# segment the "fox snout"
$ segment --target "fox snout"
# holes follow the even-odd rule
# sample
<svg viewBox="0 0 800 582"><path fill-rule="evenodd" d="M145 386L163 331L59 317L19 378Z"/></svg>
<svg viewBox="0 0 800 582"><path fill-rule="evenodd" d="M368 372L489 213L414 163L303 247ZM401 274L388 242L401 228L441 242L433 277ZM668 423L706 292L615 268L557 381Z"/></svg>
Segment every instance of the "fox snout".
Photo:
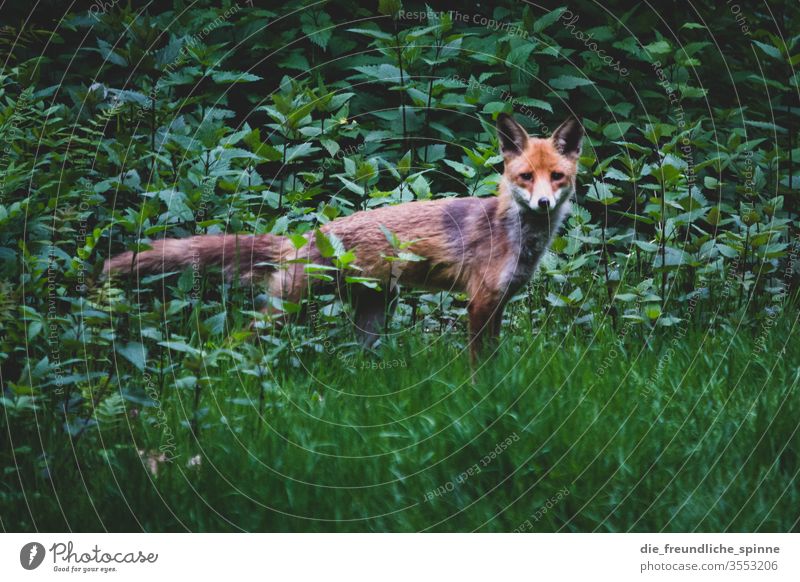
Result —
<svg viewBox="0 0 800 582"><path fill-rule="evenodd" d="M549 183L545 183L538 187L535 183L532 189L529 207L536 212L545 213L555 209L569 196L564 194L566 189L562 188L553 189Z"/></svg>
<svg viewBox="0 0 800 582"><path fill-rule="evenodd" d="M549 183L543 181L538 185L535 183L529 188L515 184L512 187L512 192L517 203L524 208L537 213L545 214L556 209L569 198L570 193L570 189L566 187L559 187L554 189Z"/></svg>

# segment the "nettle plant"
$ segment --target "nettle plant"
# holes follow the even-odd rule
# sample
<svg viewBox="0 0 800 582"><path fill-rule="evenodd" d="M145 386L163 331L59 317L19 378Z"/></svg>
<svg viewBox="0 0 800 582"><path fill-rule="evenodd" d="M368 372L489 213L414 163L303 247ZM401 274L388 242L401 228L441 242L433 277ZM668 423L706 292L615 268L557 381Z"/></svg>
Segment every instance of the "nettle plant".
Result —
<svg viewBox="0 0 800 582"><path fill-rule="evenodd" d="M586 130L576 206L531 285L513 301L507 318L559 336L571 325L578 333L633 322L644 331L689 321L711 326L714 313L744 310L760 318L780 291L797 231L797 105L788 89L797 88L797 35L782 40L769 31L754 28L751 40L722 35L719 49L705 40L709 31L687 9L675 6L675 37L660 34L657 20L630 12L617 19L587 5L578 23L626 72L609 65L564 22L565 6L552 11L509 3L471 8L466 17L428 10L432 17L409 19L399 11L425 12L425 5L380 0L376 10L354 3L317 5L288 14L239 4L200 3L191 10L141 14L121 4L96 17L85 13L69 15L47 48L28 36L0 77L0 130L9 149L0 159L3 190L0 202L0 363L15 395L6 405L28 410L50 394L61 406L61 421L87 417L119 387L147 372L161 391L176 379L199 412L205 387L235 361L269 402L268 369L278 361L300 367L297 351L325 352L329 338L350 345L335 296L322 297L306 344L281 333L262 332L256 345L248 326L263 298L254 290L223 284L218 274L172 273L136 281L100 282L100 266L109 253L146 248L157 237L229 232L283 234L299 245L319 224L365 208L444 196L493 196L502 162L492 123L499 113L512 113L532 134L545 135L569 111L579 116ZM393 325L436 332L463 326L464 298L457 294L406 294ZM354 285L375 285L358 274L358 258L332 240L319 241ZM727 78L721 53L736 60L735 80ZM51 333L60 349L58 360L44 338ZM123 398L153 404L142 390ZM331 277L330 270L307 264L316 277ZM80 45L78 59L58 48ZM407 252L406 241L396 241L397 254Z"/></svg>

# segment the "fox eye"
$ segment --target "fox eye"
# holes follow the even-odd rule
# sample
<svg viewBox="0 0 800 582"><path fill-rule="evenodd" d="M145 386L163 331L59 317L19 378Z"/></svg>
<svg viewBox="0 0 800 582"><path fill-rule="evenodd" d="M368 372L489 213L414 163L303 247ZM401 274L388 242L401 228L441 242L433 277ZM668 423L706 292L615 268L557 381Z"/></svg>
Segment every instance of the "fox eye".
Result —
<svg viewBox="0 0 800 582"><path fill-rule="evenodd" d="M553 181L557 181L563 178L564 174L561 172L552 172L551 174L551 178Z"/></svg>
<svg viewBox="0 0 800 582"><path fill-rule="evenodd" d="M532 179L533 178L533 174L530 172L524 172L526 173L522 173L518 176L522 179L528 181Z"/></svg>

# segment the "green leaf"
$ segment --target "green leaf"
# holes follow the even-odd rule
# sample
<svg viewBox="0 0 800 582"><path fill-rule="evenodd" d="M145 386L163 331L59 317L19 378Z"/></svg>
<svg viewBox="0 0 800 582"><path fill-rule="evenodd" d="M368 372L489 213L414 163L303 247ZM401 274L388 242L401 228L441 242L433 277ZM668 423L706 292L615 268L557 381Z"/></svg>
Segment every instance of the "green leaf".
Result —
<svg viewBox="0 0 800 582"><path fill-rule="evenodd" d="M373 79L388 83L399 83L401 75L401 71L397 66L389 64L383 64L379 65L360 66L353 68L357 71Z"/></svg>
<svg viewBox="0 0 800 582"><path fill-rule="evenodd" d="M511 107L508 103L500 101L493 101L486 104L483 108L482 112L491 115L508 111L511 111Z"/></svg>
<svg viewBox="0 0 800 582"><path fill-rule="evenodd" d="M654 55L665 55L671 53L673 49L669 43L665 40L659 40L644 46L644 50L648 53Z"/></svg>
<svg viewBox="0 0 800 582"><path fill-rule="evenodd" d="M767 122L756 121L748 120L744 120L746 125L780 133L787 133L786 129L775 124Z"/></svg>
<svg viewBox="0 0 800 582"><path fill-rule="evenodd" d="M445 144L432 144L424 147L418 155L422 157L422 159L429 163L443 159L446 154L446 148Z"/></svg>
<svg viewBox="0 0 800 582"><path fill-rule="evenodd" d="M357 28L351 28L346 31L368 36L372 38L390 41L394 40L394 38L391 34L381 31L377 29Z"/></svg>
<svg viewBox="0 0 800 582"><path fill-rule="evenodd" d="M637 300L638 295L631 293L617 293L614 297L614 299L619 301L628 303Z"/></svg>
<svg viewBox="0 0 800 582"><path fill-rule="evenodd" d="M347 284L359 284L371 289L380 290L380 280L375 278L352 276L348 276L344 278Z"/></svg>
<svg viewBox="0 0 800 582"><path fill-rule="evenodd" d="M320 139L320 143L326 150L331 157L333 157L337 154L340 149L340 147L338 143L332 140L328 139Z"/></svg>
<svg viewBox="0 0 800 582"><path fill-rule="evenodd" d="M400 160L397 165L397 169L400 174L406 174L410 171L411 167L412 155L411 150L408 150L403 156Z"/></svg>
<svg viewBox="0 0 800 582"><path fill-rule="evenodd" d="M323 49L325 51L332 36L333 28L333 23L330 16L323 11L307 8L301 15L301 31L308 36L309 40Z"/></svg>
<svg viewBox="0 0 800 582"><path fill-rule="evenodd" d="M345 252L344 246L341 240L332 232L324 233L318 229L314 231L316 245L321 254L324 258L341 257Z"/></svg>
<svg viewBox="0 0 800 582"><path fill-rule="evenodd" d="M320 148L315 147L310 143L306 142L298 145L287 148L286 152L286 162L288 163L294 160L303 158L313 153L320 151Z"/></svg>
<svg viewBox="0 0 800 582"><path fill-rule="evenodd" d="M147 350L145 346L138 342L129 342L123 345L117 344L116 347L116 352L132 363L135 367L141 371L144 370L147 357Z"/></svg>
<svg viewBox="0 0 800 582"><path fill-rule="evenodd" d="M586 78L577 77L570 75L563 75L550 80L549 85L555 89L564 90L568 90L576 88L580 86L585 86L594 84L594 81Z"/></svg>
<svg viewBox="0 0 800 582"><path fill-rule="evenodd" d="M700 98L705 97L708 93L708 89L704 88L694 87L684 84L677 84L676 86L677 90L681 93L681 96L688 99L693 98Z"/></svg>
<svg viewBox="0 0 800 582"><path fill-rule="evenodd" d="M529 97L521 97L516 99L516 102L522 105L534 107L544 110L550 113L554 113L552 107L550 103L542 100Z"/></svg>
<svg viewBox="0 0 800 582"><path fill-rule="evenodd" d="M165 341L158 344L162 346L172 350L190 354L195 355L199 355L203 353L200 350L183 342L175 341Z"/></svg>
<svg viewBox="0 0 800 582"><path fill-rule="evenodd" d="M422 199L431 198L431 193L430 186L427 180L420 174L410 185L412 190L416 194L417 198Z"/></svg>
<svg viewBox="0 0 800 582"><path fill-rule="evenodd" d="M309 241L303 234L293 233L287 236L295 249L300 249L306 245Z"/></svg>
<svg viewBox="0 0 800 582"><path fill-rule="evenodd" d="M335 251L333 246L328 238L325 233L317 229L314 234L317 248L325 259L334 256Z"/></svg>
<svg viewBox="0 0 800 582"><path fill-rule="evenodd" d="M393 16L402 9L402 0L379 0L378 5L378 11L382 14L386 15Z"/></svg>
<svg viewBox="0 0 800 582"><path fill-rule="evenodd" d="M604 180L628 181L632 181L629 175L615 168L611 167L606 170L604 174Z"/></svg>
<svg viewBox="0 0 800 582"><path fill-rule="evenodd" d="M336 176L344 185L347 189L363 197L365 193L365 189L361 186L350 180L342 176Z"/></svg>
<svg viewBox="0 0 800 582"><path fill-rule="evenodd" d="M691 262L691 255L683 250L672 247L666 247L664 250L664 256L662 262L662 256L659 251L655 256L654 262L653 264L654 268L674 267L678 267L690 264Z"/></svg>
<svg viewBox="0 0 800 582"><path fill-rule="evenodd" d="M782 60L782 56L781 51L777 48L771 45L755 40L751 41L761 49L764 53L773 58L778 60Z"/></svg>
<svg viewBox="0 0 800 582"><path fill-rule="evenodd" d="M639 240L634 240L633 243L642 250L646 252L656 252L659 248L657 244L652 242L645 241Z"/></svg>
<svg viewBox="0 0 800 582"><path fill-rule="evenodd" d="M213 72L211 76L213 81L220 84L233 84L238 83L258 81L262 79L262 77L248 73L232 71L216 71L218 72Z"/></svg>
<svg viewBox="0 0 800 582"><path fill-rule="evenodd" d="M286 116L285 124L291 128L296 128L301 121L313 112L316 108L317 104L312 101L299 107Z"/></svg>
<svg viewBox="0 0 800 582"><path fill-rule="evenodd" d="M410 262L422 262L428 260L424 257L416 254L409 251L403 251L398 253L397 258L399 260Z"/></svg>
<svg viewBox="0 0 800 582"><path fill-rule="evenodd" d="M168 222L190 221L194 218L194 214L187 204L187 197L185 193L171 189L160 191L154 194L166 204L167 208L165 215Z"/></svg>
<svg viewBox="0 0 800 582"><path fill-rule="evenodd" d="M586 198L597 201L605 205L609 205L621 200L621 198L613 195L608 185L602 182L597 181L590 186L587 192Z"/></svg>
<svg viewBox="0 0 800 582"><path fill-rule="evenodd" d="M558 20L567 9L566 7L559 7L539 18L534 22L533 29L534 33L538 34Z"/></svg>
<svg viewBox="0 0 800 582"><path fill-rule="evenodd" d="M604 136L612 140L617 140L624 136L633 125L632 122L614 122L605 127L603 131Z"/></svg>
<svg viewBox="0 0 800 582"><path fill-rule="evenodd" d="M660 316L662 312L661 307L657 304L648 304L644 310L645 314L649 319L654 320Z"/></svg>
<svg viewBox="0 0 800 582"><path fill-rule="evenodd" d="M566 307L568 304L568 300L564 296L555 294L551 292L546 296L546 301L552 305L556 307Z"/></svg>
<svg viewBox="0 0 800 582"><path fill-rule="evenodd" d="M451 160L444 160L445 165L446 164L455 170L465 178L473 178L476 173L475 169L462 163Z"/></svg>
<svg viewBox="0 0 800 582"><path fill-rule="evenodd" d="M716 247L722 255L728 258L735 258L739 256L739 251L727 245L721 243L717 243Z"/></svg>

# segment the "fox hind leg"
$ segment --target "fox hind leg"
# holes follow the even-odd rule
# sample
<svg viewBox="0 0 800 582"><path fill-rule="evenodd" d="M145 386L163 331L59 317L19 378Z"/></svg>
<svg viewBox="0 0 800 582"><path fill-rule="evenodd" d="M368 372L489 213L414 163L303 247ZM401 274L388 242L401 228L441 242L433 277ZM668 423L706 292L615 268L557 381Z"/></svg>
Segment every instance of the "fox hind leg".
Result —
<svg viewBox="0 0 800 582"><path fill-rule="evenodd" d="M387 329L389 318L396 308L398 296L396 288L387 291L361 290L352 293L352 301L355 313L354 323L356 335L360 343L367 348L373 347Z"/></svg>

